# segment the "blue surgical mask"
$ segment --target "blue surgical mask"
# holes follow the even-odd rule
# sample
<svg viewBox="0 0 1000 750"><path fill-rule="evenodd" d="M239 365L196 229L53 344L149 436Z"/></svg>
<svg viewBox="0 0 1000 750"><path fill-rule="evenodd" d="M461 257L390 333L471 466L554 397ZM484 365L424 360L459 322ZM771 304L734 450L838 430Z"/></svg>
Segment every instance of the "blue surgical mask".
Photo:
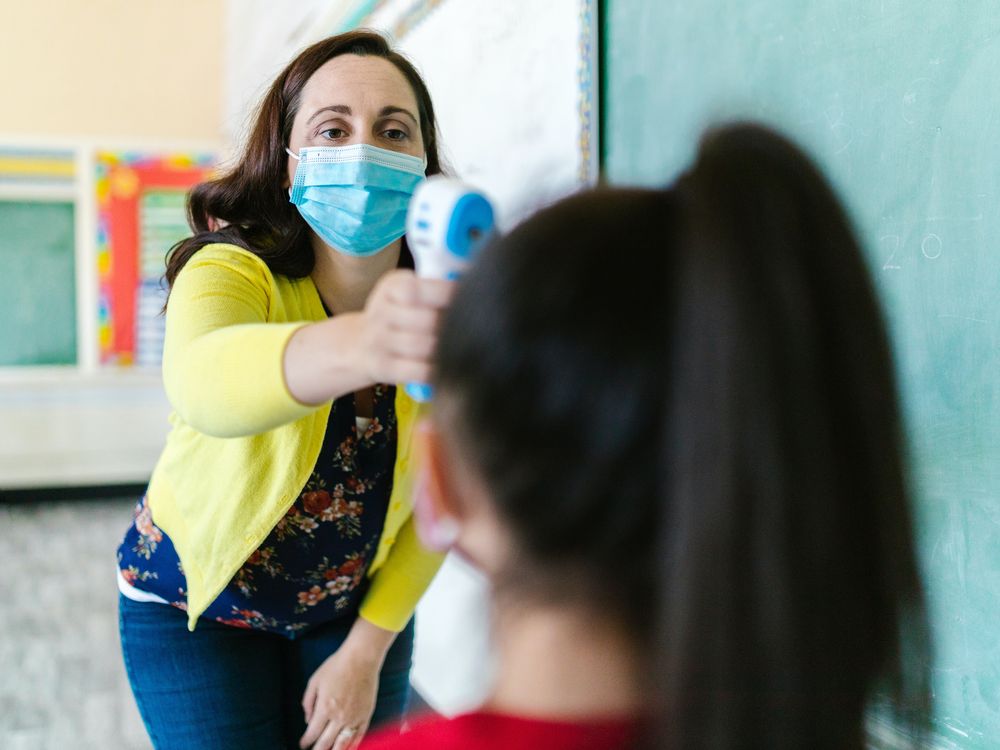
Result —
<svg viewBox="0 0 1000 750"><path fill-rule="evenodd" d="M404 235L407 209L413 191L424 178L425 163L421 158L363 144L339 147L317 147L301 148L298 155L286 149L290 156L299 161L290 190L290 199L307 223L328 245L345 254L360 257L373 255Z"/></svg>

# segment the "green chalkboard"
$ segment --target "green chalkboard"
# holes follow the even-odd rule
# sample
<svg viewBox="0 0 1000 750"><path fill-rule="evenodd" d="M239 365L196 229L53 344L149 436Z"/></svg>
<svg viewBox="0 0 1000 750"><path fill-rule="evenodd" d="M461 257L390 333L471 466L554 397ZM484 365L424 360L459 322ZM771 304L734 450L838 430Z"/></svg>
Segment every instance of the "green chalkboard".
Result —
<svg viewBox="0 0 1000 750"><path fill-rule="evenodd" d="M689 161L703 126L732 117L750 117L775 125L806 146L821 163L846 200L864 240L892 329L913 455L921 556L928 590L936 652L933 676L936 741L940 747L1000 748L1000 9L995 0L940 2L925 0L704 0L683 3L657 0L607 0L603 9L603 159L611 182L655 185L667 182Z"/></svg>
<svg viewBox="0 0 1000 750"><path fill-rule="evenodd" d="M0 200L0 337L0 366L23 365L59 365L76 363L76 311L74 243L74 205L68 202Z"/></svg>

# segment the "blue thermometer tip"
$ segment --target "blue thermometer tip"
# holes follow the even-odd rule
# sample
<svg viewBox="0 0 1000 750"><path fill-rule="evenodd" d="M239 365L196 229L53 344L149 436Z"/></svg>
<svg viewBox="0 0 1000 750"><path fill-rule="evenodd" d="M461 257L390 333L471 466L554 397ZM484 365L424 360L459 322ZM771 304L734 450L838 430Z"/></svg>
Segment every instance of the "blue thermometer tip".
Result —
<svg viewBox="0 0 1000 750"><path fill-rule="evenodd" d="M408 383L405 389L407 394L416 401L421 403L430 401L433 396L433 387L427 384L413 383Z"/></svg>

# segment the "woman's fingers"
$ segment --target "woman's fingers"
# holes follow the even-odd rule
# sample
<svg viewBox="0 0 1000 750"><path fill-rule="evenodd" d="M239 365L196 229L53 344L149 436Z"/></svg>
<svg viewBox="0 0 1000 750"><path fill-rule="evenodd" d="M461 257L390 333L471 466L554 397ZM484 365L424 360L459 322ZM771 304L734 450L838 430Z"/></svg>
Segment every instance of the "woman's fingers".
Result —
<svg viewBox="0 0 1000 750"><path fill-rule="evenodd" d="M365 728L344 727L338 734L334 743L332 750L353 750L358 747L365 733Z"/></svg>
<svg viewBox="0 0 1000 750"><path fill-rule="evenodd" d="M364 309L360 351L365 373L376 382L426 382L430 374L430 361L437 343L437 331L442 309L451 301L455 282L418 278L412 271L400 270L386 275L375 288Z"/></svg>
<svg viewBox="0 0 1000 750"><path fill-rule="evenodd" d="M455 282L441 279L431 279L418 277L413 271L399 270L386 275L380 283L375 292L376 295L384 294L387 300L398 305L427 307L441 309L449 305L454 292Z"/></svg>
<svg viewBox="0 0 1000 750"><path fill-rule="evenodd" d="M400 383L425 383L429 382L431 374L431 367L426 361L418 360L395 360L390 367L388 372L389 378L381 382Z"/></svg>
<svg viewBox="0 0 1000 750"><path fill-rule="evenodd" d="M446 280L418 278L419 290L418 296L420 304L437 309L446 308L451 302L455 288L455 282Z"/></svg>
<svg viewBox="0 0 1000 750"><path fill-rule="evenodd" d="M315 747L316 743L327 729L329 728L330 724L322 714L322 712L315 712L311 719L308 723L306 731L300 739L299 746L304 750Z"/></svg>
<svg viewBox="0 0 1000 750"><path fill-rule="evenodd" d="M313 750L353 750L359 746L367 727L356 727L344 726L341 721L327 721L319 735L311 745L307 744L310 740L308 731L299 743L301 747Z"/></svg>
<svg viewBox="0 0 1000 750"><path fill-rule="evenodd" d="M433 354L437 337L423 333L417 333L390 331L385 334L384 343L387 353L395 358L418 360L429 360Z"/></svg>
<svg viewBox="0 0 1000 750"><path fill-rule="evenodd" d="M304 717L307 724L311 722L313 715L317 690L314 682L311 679L307 684L306 690L303 696L302 705L304 712Z"/></svg>
<svg viewBox="0 0 1000 750"><path fill-rule="evenodd" d="M332 750L338 740L338 736L342 733L343 727L340 722L330 721L325 727L315 742L312 746L312 750Z"/></svg>
<svg viewBox="0 0 1000 750"><path fill-rule="evenodd" d="M387 327L394 330L424 333L436 333L441 317L440 310L422 307L413 307L397 305L391 305L385 312L385 323Z"/></svg>

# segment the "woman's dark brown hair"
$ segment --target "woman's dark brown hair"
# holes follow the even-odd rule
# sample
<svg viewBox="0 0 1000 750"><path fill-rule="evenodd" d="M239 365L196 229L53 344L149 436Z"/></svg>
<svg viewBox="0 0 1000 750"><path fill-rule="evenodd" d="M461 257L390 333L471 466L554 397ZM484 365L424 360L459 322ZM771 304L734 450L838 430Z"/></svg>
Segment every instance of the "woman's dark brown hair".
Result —
<svg viewBox="0 0 1000 750"><path fill-rule="evenodd" d="M188 221L195 235L176 244L168 253L166 279L170 286L188 260L203 246L213 243L235 244L260 256L273 272L296 278L309 276L315 263L307 225L289 199L287 188L283 186L287 172L287 148L295 116L300 107L302 90L309 78L330 59L346 54L379 57L391 62L404 76L412 87L418 104L419 123L426 152L428 176L441 172L437 138L437 127L430 94L419 73L405 57L392 49L384 36L368 31L355 31L327 38L303 50L279 75L262 100L246 146L237 164L220 177L197 185L188 195Z"/></svg>
<svg viewBox="0 0 1000 750"><path fill-rule="evenodd" d="M689 173L667 190L601 189L580 194L547 208L489 247L462 283L443 322L435 364L438 410L484 480L520 551L517 571L502 580L520 594L587 608L598 618L616 617L633 637L647 669L651 747L691 750L862 750L866 712L881 695L888 715L918 731L927 708L925 611L913 544L895 377L885 325L861 249L840 201L808 157L783 137L756 125L734 125L708 134Z"/></svg>

